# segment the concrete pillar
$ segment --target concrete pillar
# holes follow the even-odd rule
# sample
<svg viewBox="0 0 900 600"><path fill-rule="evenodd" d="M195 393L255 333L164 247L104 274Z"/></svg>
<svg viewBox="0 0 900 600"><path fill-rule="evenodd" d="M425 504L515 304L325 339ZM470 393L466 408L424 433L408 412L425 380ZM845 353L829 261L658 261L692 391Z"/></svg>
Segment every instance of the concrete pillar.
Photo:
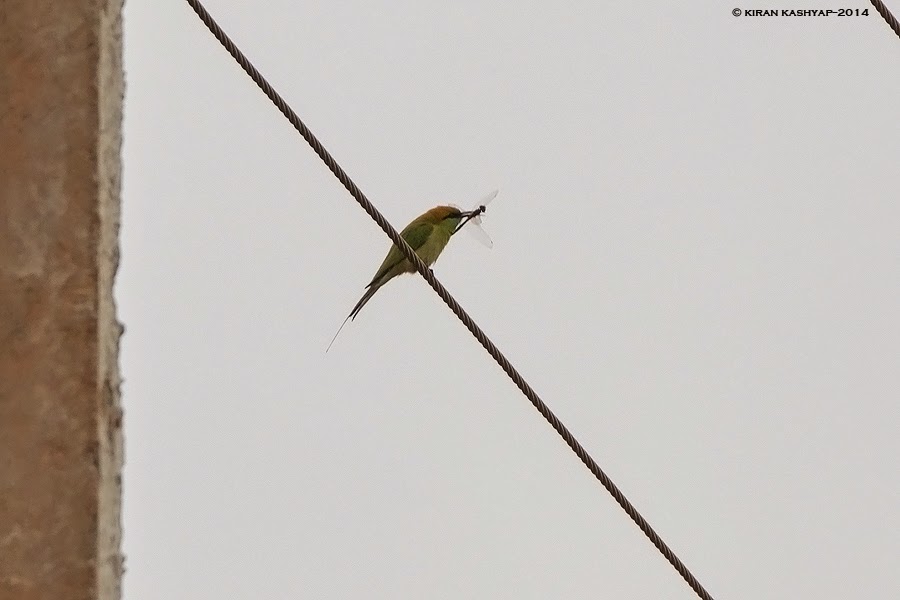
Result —
<svg viewBox="0 0 900 600"><path fill-rule="evenodd" d="M121 123L123 90L120 0L0 0L0 599L111 600L120 598L122 563L120 551L122 441L119 396L118 343L121 332L111 291L118 260Z"/></svg>

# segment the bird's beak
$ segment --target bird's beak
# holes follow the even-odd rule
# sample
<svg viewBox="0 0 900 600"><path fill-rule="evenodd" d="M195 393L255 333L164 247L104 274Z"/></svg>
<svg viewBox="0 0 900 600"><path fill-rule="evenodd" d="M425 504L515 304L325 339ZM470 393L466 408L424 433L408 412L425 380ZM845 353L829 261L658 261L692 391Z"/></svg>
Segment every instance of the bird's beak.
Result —
<svg viewBox="0 0 900 600"><path fill-rule="evenodd" d="M482 214L486 210L484 206L480 206L475 209L470 211L464 211L460 213L461 221L454 230L453 233L455 233L461 229L469 220Z"/></svg>
<svg viewBox="0 0 900 600"><path fill-rule="evenodd" d="M461 216L465 218L472 218L480 215L487 211L483 205L469 211L465 211L461 213Z"/></svg>

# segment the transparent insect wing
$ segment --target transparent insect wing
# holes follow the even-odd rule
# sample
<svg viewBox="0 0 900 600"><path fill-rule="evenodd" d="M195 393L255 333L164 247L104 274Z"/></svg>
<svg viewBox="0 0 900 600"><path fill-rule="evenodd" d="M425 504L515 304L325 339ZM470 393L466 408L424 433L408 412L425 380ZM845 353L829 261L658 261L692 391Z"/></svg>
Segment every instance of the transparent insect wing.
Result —
<svg viewBox="0 0 900 600"><path fill-rule="evenodd" d="M474 217L463 227L480 243L488 248L492 248L493 243L490 237L482 227L482 214L484 214L484 210L493 200L498 194L499 190L494 190L483 198L474 206L472 210L481 209L481 214Z"/></svg>
<svg viewBox="0 0 900 600"><path fill-rule="evenodd" d="M464 229L480 243L488 248L493 248L493 243L490 237L481 226L481 221L480 216L472 219L465 225Z"/></svg>
<svg viewBox="0 0 900 600"><path fill-rule="evenodd" d="M475 206L475 208L482 207L487 207L494 199L498 194L500 190L494 190L479 201Z"/></svg>

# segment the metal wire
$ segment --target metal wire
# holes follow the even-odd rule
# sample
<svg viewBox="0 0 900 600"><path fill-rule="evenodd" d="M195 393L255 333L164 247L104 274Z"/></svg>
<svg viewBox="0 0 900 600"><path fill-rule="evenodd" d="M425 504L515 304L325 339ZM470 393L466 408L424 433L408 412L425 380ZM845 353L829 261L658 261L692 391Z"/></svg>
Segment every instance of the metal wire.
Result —
<svg viewBox="0 0 900 600"><path fill-rule="evenodd" d="M881 0L870 0L871 3L892 29L899 38L900 36L900 23L887 8Z"/></svg>
<svg viewBox="0 0 900 600"><path fill-rule="evenodd" d="M385 218L371 203L309 129L218 25L198 0L186 0L211 32L302 136L354 198L412 263L417 270L522 392L630 517L702 600L712 600L712 597L594 460L572 434L536 393L496 346L464 310Z"/></svg>

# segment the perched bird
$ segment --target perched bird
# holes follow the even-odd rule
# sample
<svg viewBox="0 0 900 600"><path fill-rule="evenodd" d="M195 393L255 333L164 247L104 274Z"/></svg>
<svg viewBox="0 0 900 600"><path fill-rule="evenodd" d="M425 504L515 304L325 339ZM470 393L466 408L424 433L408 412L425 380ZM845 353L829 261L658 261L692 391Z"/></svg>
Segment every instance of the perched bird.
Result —
<svg viewBox="0 0 900 600"><path fill-rule="evenodd" d="M452 206L438 206L429 210L409 223L400 234L426 265L431 266L437 259L455 232L470 219L478 216L486 210L481 206L469 211L464 211ZM348 320L352 320L379 289L393 278L404 273L412 273L417 270L396 245L392 245L386 257L368 285L367 289L340 327L326 350L326 353Z"/></svg>

